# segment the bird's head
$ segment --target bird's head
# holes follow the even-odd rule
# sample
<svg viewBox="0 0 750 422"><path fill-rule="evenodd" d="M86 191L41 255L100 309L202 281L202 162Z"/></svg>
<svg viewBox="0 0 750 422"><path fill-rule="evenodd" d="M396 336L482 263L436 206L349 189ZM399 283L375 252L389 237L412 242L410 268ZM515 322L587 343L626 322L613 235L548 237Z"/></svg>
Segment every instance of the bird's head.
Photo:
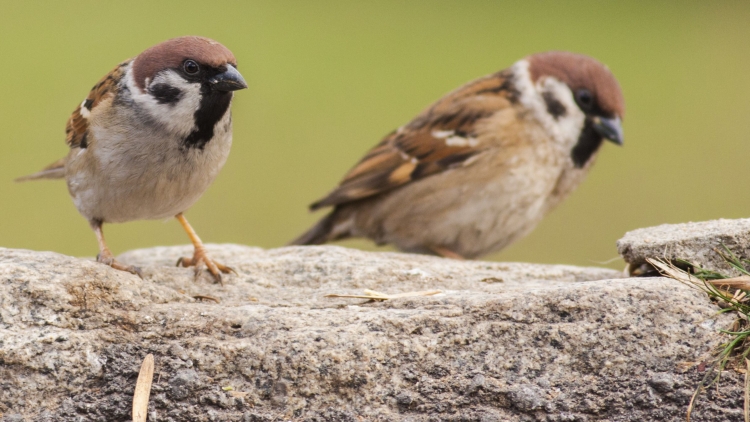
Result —
<svg viewBox="0 0 750 422"><path fill-rule="evenodd" d="M146 50L133 60L131 70L132 82L138 92L133 94L134 100L139 103L159 122L163 123L175 132L185 136L188 141L203 146L213 135L213 126L224 117L229 108L234 91L247 88L247 84L237 69L237 62L231 51L221 44L207 38L192 36L186 36L168 40Z"/></svg>
<svg viewBox="0 0 750 422"><path fill-rule="evenodd" d="M591 57L574 53L554 51L532 55L525 59L528 64L528 75L538 95L542 99L546 114L545 118L557 126L560 132L572 134L575 142L571 155L576 165L582 167L596 151L604 139L619 145L623 144L622 120L624 116L625 106L622 91L615 77L607 67Z"/></svg>

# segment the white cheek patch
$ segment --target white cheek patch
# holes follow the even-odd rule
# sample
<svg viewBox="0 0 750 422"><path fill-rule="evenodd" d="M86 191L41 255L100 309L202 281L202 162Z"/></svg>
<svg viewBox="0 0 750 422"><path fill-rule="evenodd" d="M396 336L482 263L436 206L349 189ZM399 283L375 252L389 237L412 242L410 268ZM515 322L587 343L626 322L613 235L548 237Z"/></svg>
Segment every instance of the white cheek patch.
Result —
<svg viewBox="0 0 750 422"><path fill-rule="evenodd" d="M573 94L567 85L553 78L549 77L540 79L537 84L537 91L541 93L542 97L546 94L550 96L564 107L566 112L555 119L548 111L545 113L549 118L557 123L554 127L558 137L566 144L572 147L578 140L586 117L575 102ZM545 101L545 111L547 110ZM572 144L568 144L571 140Z"/></svg>
<svg viewBox="0 0 750 422"><path fill-rule="evenodd" d="M126 82L129 88L135 103L147 110L149 115L153 117L170 131L180 136L187 136L195 129L194 114L199 109L202 96L200 92L201 87L200 83L191 83L187 81L174 71L170 69L159 73L151 80L147 80L146 92L141 91L136 85L131 71ZM178 101L171 103L161 103L149 92L150 88L160 84L164 84L179 90L180 96Z"/></svg>
<svg viewBox="0 0 750 422"><path fill-rule="evenodd" d="M516 75L515 86L521 93L519 100L527 109L531 110L533 115L553 139L566 149L573 147L577 142L585 120L585 115L576 104L572 93L566 84L551 77L541 77L536 84L532 83L528 69L529 64L526 60L522 60L513 65L514 74ZM548 111L547 103L544 98L545 94L550 96L564 107L565 113L555 117Z"/></svg>

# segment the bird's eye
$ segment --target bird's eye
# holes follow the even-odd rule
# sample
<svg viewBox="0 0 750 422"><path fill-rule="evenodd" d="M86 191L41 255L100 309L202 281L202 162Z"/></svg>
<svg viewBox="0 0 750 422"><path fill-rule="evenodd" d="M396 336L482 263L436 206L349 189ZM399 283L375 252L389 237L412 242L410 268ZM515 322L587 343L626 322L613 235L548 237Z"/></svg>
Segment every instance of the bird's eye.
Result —
<svg viewBox="0 0 750 422"><path fill-rule="evenodd" d="M589 90L585 89L581 89L576 92L576 98L578 103L581 108L585 110L589 110L593 107L594 103L594 99L592 94Z"/></svg>
<svg viewBox="0 0 750 422"><path fill-rule="evenodd" d="M192 75L196 74L200 71L200 67L199 66L195 61L191 60L186 60L183 65L183 68L186 74Z"/></svg>

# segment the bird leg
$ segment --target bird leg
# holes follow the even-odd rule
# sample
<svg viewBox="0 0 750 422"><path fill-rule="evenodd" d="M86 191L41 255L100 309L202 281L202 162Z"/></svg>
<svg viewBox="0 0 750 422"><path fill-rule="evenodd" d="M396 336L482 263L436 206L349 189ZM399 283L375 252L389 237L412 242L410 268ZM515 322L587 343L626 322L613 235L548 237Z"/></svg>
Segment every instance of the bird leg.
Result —
<svg viewBox="0 0 750 422"><path fill-rule="evenodd" d="M184 267L195 266L196 278L200 272L201 268L205 265L208 270L216 281L222 284L222 280L221 273L228 273L232 272L236 274L236 271L230 267L221 264L213 260L208 257L203 244L201 240L190 225L182 213L178 213L175 217L180 223L188 235L194 246L194 254L192 258L185 257L181 258L176 262L178 266L182 265Z"/></svg>
<svg viewBox="0 0 750 422"><path fill-rule="evenodd" d="M128 272L137 275L143 280L143 276L139 267L125 265L115 260L113 255L107 246L104 237L102 229L103 222L100 220L90 220L90 226L94 231L97 238L99 249L99 253L97 256L97 262L107 265L115 269Z"/></svg>
<svg viewBox="0 0 750 422"><path fill-rule="evenodd" d="M429 248L432 252L441 257L459 260L465 260L465 258L459 254L452 251L444 247L438 246L433 246Z"/></svg>

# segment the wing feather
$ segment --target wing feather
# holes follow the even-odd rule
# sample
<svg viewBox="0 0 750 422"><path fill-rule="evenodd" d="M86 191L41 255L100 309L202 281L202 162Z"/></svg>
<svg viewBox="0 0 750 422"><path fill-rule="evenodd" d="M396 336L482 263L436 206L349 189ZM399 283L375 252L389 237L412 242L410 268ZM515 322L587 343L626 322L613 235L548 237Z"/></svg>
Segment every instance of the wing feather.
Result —
<svg viewBox="0 0 750 422"><path fill-rule="evenodd" d="M114 95L115 89L124 74L124 68L131 61L126 61L117 66L100 80L91 90L86 98L74 111L68 120L66 126L66 143L71 148L86 148L88 145L88 132L91 115L96 112L97 105L110 96Z"/></svg>
<svg viewBox="0 0 750 422"><path fill-rule="evenodd" d="M387 136L351 169L336 188L327 196L311 205L311 209L340 205L383 193L420 179L434 175L465 164L472 157L486 150L488 146L481 143L477 136L477 124L516 101L517 93L512 90L506 72L500 72L472 82L450 93L424 111L408 124Z"/></svg>

